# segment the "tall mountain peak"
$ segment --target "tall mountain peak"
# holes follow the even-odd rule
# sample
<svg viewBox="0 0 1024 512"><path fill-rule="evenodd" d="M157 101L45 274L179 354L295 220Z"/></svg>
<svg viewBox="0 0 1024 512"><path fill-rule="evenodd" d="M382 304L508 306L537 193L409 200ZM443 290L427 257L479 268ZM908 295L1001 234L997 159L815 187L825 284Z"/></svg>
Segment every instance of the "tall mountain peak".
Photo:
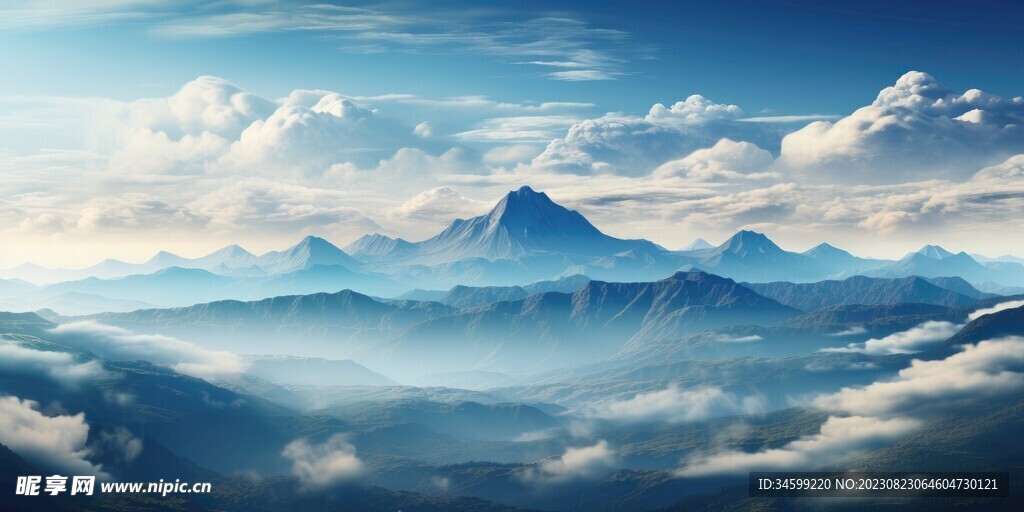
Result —
<svg viewBox="0 0 1024 512"><path fill-rule="evenodd" d="M309 268L315 265L337 265L352 270L359 266L358 262L339 248L322 238L310 235L305 237L297 244L283 251L266 253L258 258L257 265L269 273L280 273Z"/></svg>
<svg viewBox="0 0 1024 512"><path fill-rule="evenodd" d="M815 258L836 257L854 257L848 252L826 243L821 243L801 254Z"/></svg>
<svg viewBox="0 0 1024 512"><path fill-rule="evenodd" d="M933 245L929 244L916 251L916 253L925 256L936 259L943 259L954 255L955 254L937 245Z"/></svg>
<svg viewBox="0 0 1024 512"><path fill-rule="evenodd" d="M697 238L686 246L679 250L684 252L711 249L715 247L704 239L702 238Z"/></svg>
<svg viewBox="0 0 1024 512"><path fill-rule="evenodd" d="M741 230L719 247L735 253L748 252L761 252L759 253L782 251L782 249L762 233L748 230Z"/></svg>
<svg viewBox="0 0 1024 512"><path fill-rule="evenodd" d="M402 238L394 238L378 233L371 233L363 236L346 246L343 250L350 255L357 257L378 257L395 255L406 252L415 246Z"/></svg>
<svg viewBox="0 0 1024 512"><path fill-rule="evenodd" d="M506 194L488 214L467 220L456 220L443 232L419 244L418 248L431 262L454 261L467 258L480 257L493 260L518 257L535 251L597 256L606 256L654 244L641 240L622 240L604 234L579 213L559 205L544 193L525 186Z"/></svg>

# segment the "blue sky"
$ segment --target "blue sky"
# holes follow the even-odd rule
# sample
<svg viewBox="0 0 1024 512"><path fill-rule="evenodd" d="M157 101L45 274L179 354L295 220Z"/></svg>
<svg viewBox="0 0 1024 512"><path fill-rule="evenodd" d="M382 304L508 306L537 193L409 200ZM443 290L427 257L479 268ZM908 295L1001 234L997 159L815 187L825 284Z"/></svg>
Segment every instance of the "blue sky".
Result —
<svg viewBox="0 0 1024 512"><path fill-rule="evenodd" d="M1024 90L1024 5L1019 1L957 3L776 1L672 2L319 2L119 0L21 1L0 4L0 218L8 244L0 250L0 268L27 260L73 266L112 256L138 261L161 249L196 255L236 242L256 251L280 248L305 234L324 235L340 245L370 231L423 240L453 219L482 213L506 191L527 184L580 211L611 235L648 238L668 247L680 247L699 236L718 243L740 228L763 231L787 248L802 250L824 240L862 255L897 257L927 242L993 255L1019 252L1020 241L998 235L1021 230L1024 216Z"/></svg>
<svg viewBox="0 0 1024 512"><path fill-rule="evenodd" d="M259 2L149 2L85 1L66 5L98 5L80 15L22 10L24 20L9 17L0 39L3 51L7 77L0 86L0 94L91 95L124 99L170 94L187 80L206 73L224 77L268 97L282 96L296 88L328 88L359 96L397 92L436 96L486 95L505 101L584 101L599 104L604 111L643 111L654 101L669 102L694 92L755 111L801 114L845 112L869 99L872 90L911 69L925 69L956 91L984 82L986 91L1010 97L1024 78L1020 33L1024 26L1021 2L819 2L815 1L633 2L352 2L341 4L362 10L339 11ZM521 62L571 60L574 50L591 52L597 62L583 68L606 80L568 82L551 79L548 73L573 69L526 65ZM318 29L302 18L261 24L253 18L288 11L294 16L346 16L339 21L324 21ZM547 27L531 28L531 19L558 18ZM572 32L559 37L559 28L572 25ZM490 42L477 36L488 33L495 36Z"/></svg>

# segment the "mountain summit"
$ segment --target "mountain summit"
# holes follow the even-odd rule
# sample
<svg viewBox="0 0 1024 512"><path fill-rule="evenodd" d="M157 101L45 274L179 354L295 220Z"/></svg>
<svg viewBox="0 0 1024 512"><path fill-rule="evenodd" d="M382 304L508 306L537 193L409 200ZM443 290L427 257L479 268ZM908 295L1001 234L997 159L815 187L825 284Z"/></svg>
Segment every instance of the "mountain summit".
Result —
<svg viewBox="0 0 1024 512"><path fill-rule="evenodd" d="M273 251L260 256L257 261L257 265L267 273L275 274L310 268L317 265L322 266L340 266L350 270L358 269L360 263L340 249L323 238L312 236L307 236L294 246L283 251Z"/></svg>
<svg viewBox="0 0 1024 512"><path fill-rule="evenodd" d="M605 256L640 248L655 248L655 244L642 240L622 240L604 234L577 212L558 205L545 194L525 186L506 195L488 214L467 220L459 219L438 235L419 244L419 251L433 262L445 262L477 257L491 260L513 258L536 252L549 252L588 256Z"/></svg>
<svg viewBox="0 0 1024 512"><path fill-rule="evenodd" d="M943 259L954 255L955 254L937 245L925 245L915 253L935 259Z"/></svg>

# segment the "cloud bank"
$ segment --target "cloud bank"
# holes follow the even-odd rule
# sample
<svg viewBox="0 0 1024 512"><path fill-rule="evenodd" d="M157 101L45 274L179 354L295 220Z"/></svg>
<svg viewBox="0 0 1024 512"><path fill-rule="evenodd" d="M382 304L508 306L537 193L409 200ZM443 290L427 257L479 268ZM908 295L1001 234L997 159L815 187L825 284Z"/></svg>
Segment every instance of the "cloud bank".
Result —
<svg viewBox="0 0 1024 512"><path fill-rule="evenodd" d="M630 399L604 402L593 405L589 409L582 411L585 416L616 421L635 422L663 421L671 423L683 423L698 422L714 417L742 414L752 414L762 412L764 408L763 400L756 396L741 397L714 387L691 389L681 389L678 385L672 384L664 390L640 393Z"/></svg>
<svg viewBox="0 0 1024 512"><path fill-rule="evenodd" d="M91 453L86 446L89 429L83 413L75 415L46 416L39 411L39 403L29 400L21 400L16 396L0 397L0 441L31 464L45 471L60 471L65 474L84 475L93 475L103 478L110 476L102 471L102 467L87 460Z"/></svg>
<svg viewBox="0 0 1024 512"><path fill-rule="evenodd" d="M106 359L118 361L145 360L155 364L166 365L181 373L207 379L222 375L238 373L245 370L246 364L241 358L229 352L207 350L197 345L168 336L158 335L137 334L122 328L102 324L92 321L81 321L58 325L51 331L55 341L82 350L91 351Z"/></svg>
<svg viewBox="0 0 1024 512"><path fill-rule="evenodd" d="M850 387L817 398L812 402L817 408L835 413L821 427L819 433L802 437L779 448L750 452L730 450L690 458L675 474L684 477L695 477L719 474L737 474L757 470L807 469L826 466L893 442L920 427L935 413L954 411L971 401L980 399L995 400L1018 395L1024 387L1024 337L1008 337L985 341L963 347L961 351L944 359L928 361L915 360L893 379L880 381L861 387Z"/></svg>

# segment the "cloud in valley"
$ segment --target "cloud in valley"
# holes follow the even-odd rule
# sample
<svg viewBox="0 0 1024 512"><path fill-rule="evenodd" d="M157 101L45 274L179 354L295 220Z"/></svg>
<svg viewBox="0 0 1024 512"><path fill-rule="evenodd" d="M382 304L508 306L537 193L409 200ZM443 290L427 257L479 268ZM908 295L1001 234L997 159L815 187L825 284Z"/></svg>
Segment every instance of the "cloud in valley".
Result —
<svg viewBox="0 0 1024 512"><path fill-rule="evenodd" d="M714 417L759 413L764 410L763 400L756 396L741 397L714 387L683 389L674 384L662 390L639 393L629 399L607 401L595 404L580 412L587 417L617 421L636 422L664 421L671 423L683 423L698 422Z"/></svg>
<svg viewBox="0 0 1024 512"><path fill-rule="evenodd" d="M20 375L46 378L66 387L75 388L85 381L109 377L98 361L84 361L71 354L64 352L38 350L13 343L0 343L0 374L11 375Z"/></svg>
<svg viewBox="0 0 1024 512"><path fill-rule="evenodd" d="M356 448L350 443L345 434L335 434L322 443L312 443L305 439L297 439L286 446L281 455L292 462L292 474L298 478L303 487L309 489L325 487L357 477L364 471L364 464L356 455Z"/></svg>
<svg viewBox="0 0 1024 512"><path fill-rule="evenodd" d="M89 430L84 414L47 416L41 413L39 403L29 400L23 400L13 396L0 397L0 443L4 444L31 464L45 471L60 471L65 474L86 475L95 475L104 479L108 476L101 467L86 459L92 454L86 446Z"/></svg>
<svg viewBox="0 0 1024 512"><path fill-rule="evenodd" d="M852 352L879 355L910 354L920 352L936 344L947 340L962 329L965 324L956 324L952 322L931 320L924 322L904 331L900 331L881 338L873 338L861 343L852 343L844 347L822 349L822 352ZM969 313L967 317L968 322L976 320L982 316L999 312L1005 310L1024 306L1024 301L1006 301L987 308L982 308ZM842 332L829 336L843 336Z"/></svg>
<svg viewBox="0 0 1024 512"><path fill-rule="evenodd" d="M245 370L246 364L242 359L230 352L208 350L192 343L161 335L137 334L122 328L106 325L92 321L79 321L59 325L51 331L54 340L68 346L95 353L106 359L118 361L145 360L155 364L165 365L181 373L207 379L223 375L238 373Z"/></svg>
<svg viewBox="0 0 1024 512"><path fill-rule="evenodd" d="M855 456L871 449L887 445L920 427L921 423L916 420L904 418L884 419L857 416L841 417L832 416L822 425L819 433L802 437L779 448L756 452L724 451L705 456L697 456L688 461L684 467L675 472L678 477L695 477L719 474L736 474L762 470L789 470L799 468L811 468L824 465L831 461Z"/></svg>
<svg viewBox="0 0 1024 512"><path fill-rule="evenodd" d="M855 343L843 348L831 348L821 350L825 352L858 352L873 355L907 354L919 352L931 345L948 339L959 331L963 325L945 321L927 321L905 331L901 331L879 339L870 339L862 343Z"/></svg>
<svg viewBox="0 0 1024 512"><path fill-rule="evenodd" d="M529 468L519 475L521 479L540 484L555 484L580 479L596 478L605 474L614 467L616 456L614 451L605 440L601 440L591 446L567 448L564 455L538 462L535 467Z"/></svg>
<svg viewBox="0 0 1024 512"><path fill-rule="evenodd" d="M1000 312L1005 310L1018 308L1020 307L1024 307L1024 300L1019 300L1015 301L1008 301L1000 303L988 308L979 309L973 312L968 315L968 320L973 321L983 316Z"/></svg>
<svg viewBox="0 0 1024 512"><path fill-rule="evenodd" d="M820 396L813 400L814 407L835 413L821 427L818 434L806 435L781 447L754 452L728 450L689 458L677 472L678 476L691 477L721 474L737 474L755 470L778 470L811 469L828 465L889 444L923 426L933 414L960 409L965 404L979 399L996 400L1019 394L1024 387L1024 338L1008 337L966 346L959 352L943 359L927 361L915 360L894 378L875 382L865 386L844 388L837 392Z"/></svg>
<svg viewBox="0 0 1024 512"><path fill-rule="evenodd" d="M983 397L999 397L1024 389L1024 338L1010 337L965 346L962 351L944 359L931 361L914 360L910 366L900 371L896 379L885 381L879 381L861 388L846 388L836 393L818 398L815 403L819 408L867 415L912 414L920 410L947 409L955 406L960 401Z"/></svg>

